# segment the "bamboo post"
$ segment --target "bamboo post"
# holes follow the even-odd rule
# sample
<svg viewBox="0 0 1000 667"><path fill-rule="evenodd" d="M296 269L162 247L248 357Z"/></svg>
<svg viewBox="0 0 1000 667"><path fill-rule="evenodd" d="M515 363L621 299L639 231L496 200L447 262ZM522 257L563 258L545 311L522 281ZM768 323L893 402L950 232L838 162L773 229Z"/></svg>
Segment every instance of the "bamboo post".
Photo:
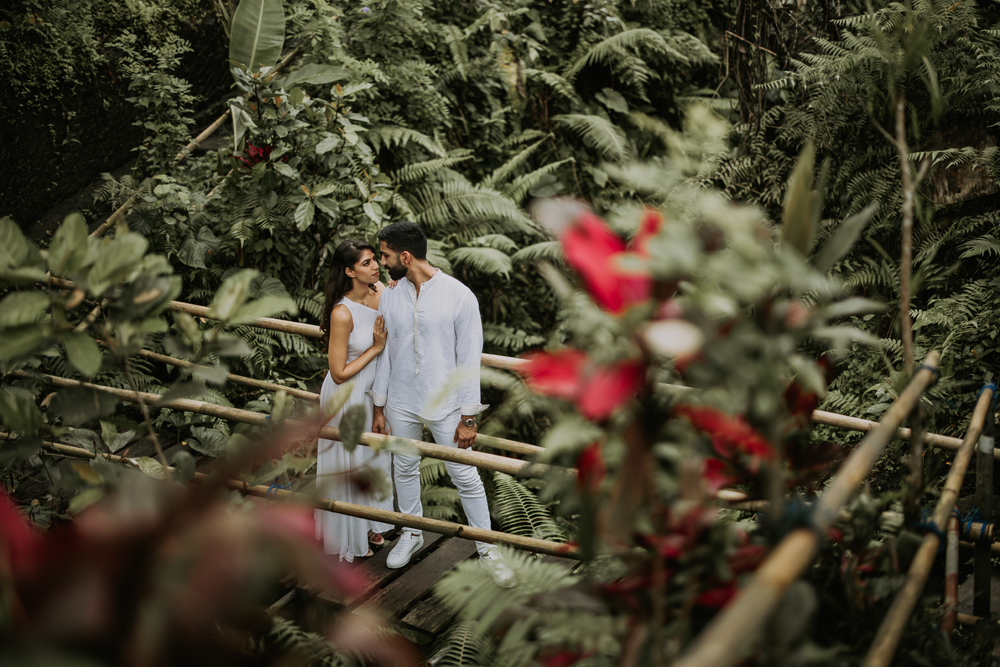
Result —
<svg viewBox="0 0 1000 667"><path fill-rule="evenodd" d="M981 394L961 448L956 455L935 508L932 520L938 532L929 532L925 535L908 571L907 577L880 626L867 655L862 663L862 667L884 667L890 664L902 634L923 589L939 548L941 530L946 527L959 494L973 451L983 431L983 424L992 403L994 389L987 386Z"/></svg>
<svg viewBox="0 0 1000 667"><path fill-rule="evenodd" d="M330 499L312 498L305 494L290 491L270 489L267 485L252 486L238 480L226 480L225 486L244 494L267 499L295 501L310 504L319 509L364 519L374 520L470 540L507 545L526 551L575 559L580 559L578 549L572 545L485 529L480 529L457 523L404 514ZM46 441L43 445L58 453L79 458L95 459L99 458L131 465L130 459L115 455L98 455L85 449ZM202 481L208 476L203 473L195 473L195 480ZM10 434L0 434L0 437L7 438Z"/></svg>
<svg viewBox="0 0 1000 667"><path fill-rule="evenodd" d="M517 477L545 477L551 472L564 472L568 474L577 474L574 469L556 467L472 450L372 433L363 433L360 442L377 450L393 442L414 448L423 456L505 473ZM23 371L17 371L11 375L27 378L38 377L58 387L82 387L113 395L124 401L136 403L143 400L156 407L192 412L249 424L262 426L268 424L269 415L190 399L176 399L164 402L161 395L108 387L45 374L32 375ZM320 438L340 441L339 427L324 426L316 430ZM287 420L291 425L304 425L301 421Z"/></svg>
<svg viewBox="0 0 1000 667"><path fill-rule="evenodd" d="M846 459L833 481L815 505L813 513L813 529L798 529L790 533L777 545L746 587L738 593L729 606L716 616L680 658L674 663L675 667L728 667L738 662L752 641L756 639L783 597L788 586L797 579L813 560L819 539L835 521L841 508L868 474L878 457L895 434L899 426L916 404L923 392L935 379L939 353L933 350L907 387L884 415L879 427L867 434Z"/></svg>
<svg viewBox="0 0 1000 667"><path fill-rule="evenodd" d="M948 521L945 570L945 587L943 609L943 617L940 628L950 638L955 627L958 601L958 577L959 555L958 520L953 514Z"/></svg>
<svg viewBox="0 0 1000 667"><path fill-rule="evenodd" d="M989 406L989 414L985 416L985 422L980 436L976 453L976 482L975 505L986 524L992 523L993 513L993 472L995 433L993 408L996 400L991 400ZM989 619L991 604L991 551L989 542L979 538L975 543L973 613L978 616ZM983 391L983 396L989 391L991 399L995 399L996 385L989 384Z"/></svg>
<svg viewBox="0 0 1000 667"><path fill-rule="evenodd" d="M170 165L175 166L186 157L201 143L214 133L230 117L231 109L228 105L226 111L180 151ZM88 236L93 237L100 237L120 219L124 216L134 202L135 197L131 197L104 222ZM298 53L301 47L297 47L278 63L269 75L271 79Z"/></svg>

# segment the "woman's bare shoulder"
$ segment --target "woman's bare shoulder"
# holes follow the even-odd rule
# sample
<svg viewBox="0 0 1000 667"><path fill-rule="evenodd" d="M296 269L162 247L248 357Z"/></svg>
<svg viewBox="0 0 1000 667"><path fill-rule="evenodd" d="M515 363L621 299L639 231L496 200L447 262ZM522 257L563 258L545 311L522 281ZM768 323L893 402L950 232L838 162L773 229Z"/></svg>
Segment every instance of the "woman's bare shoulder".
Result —
<svg viewBox="0 0 1000 667"><path fill-rule="evenodd" d="M350 310L345 304L338 304L331 310L331 329L337 327L349 330L353 329L353 318Z"/></svg>

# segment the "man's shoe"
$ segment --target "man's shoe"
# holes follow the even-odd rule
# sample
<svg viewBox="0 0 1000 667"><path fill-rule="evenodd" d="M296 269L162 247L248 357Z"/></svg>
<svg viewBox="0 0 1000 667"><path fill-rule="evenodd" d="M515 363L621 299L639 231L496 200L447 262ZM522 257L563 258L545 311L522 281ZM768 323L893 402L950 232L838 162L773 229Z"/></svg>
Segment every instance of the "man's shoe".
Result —
<svg viewBox="0 0 1000 667"><path fill-rule="evenodd" d="M514 588L517 584L517 580L516 575L506 562L502 555L496 547L492 547L484 554L480 555L479 560L481 566L488 571L496 584L503 588Z"/></svg>
<svg viewBox="0 0 1000 667"><path fill-rule="evenodd" d="M405 530L397 543L388 555L386 562L386 567L392 569L396 569L404 567L410 562L412 555L418 551L424 544L422 534L415 534Z"/></svg>

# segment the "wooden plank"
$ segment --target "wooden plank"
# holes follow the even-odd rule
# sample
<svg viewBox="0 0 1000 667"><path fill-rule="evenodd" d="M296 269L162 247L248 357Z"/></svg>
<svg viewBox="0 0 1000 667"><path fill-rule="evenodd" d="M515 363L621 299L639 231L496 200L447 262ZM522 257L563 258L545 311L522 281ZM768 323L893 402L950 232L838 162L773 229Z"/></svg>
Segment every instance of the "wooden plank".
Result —
<svg viewBox="0 0 1000 667"><path fill-rule="evenodd" d="M389 553L398 541L398 537L385 546L372 557L356 565L349 565L360 569L365 582L362 592L356 598L348 598L333 591L317 591L309 587L298 587L309 595L314 595L322 601L336 605L350 608L363 602L376 593L379 587L385 585L406 572L408 568L392 569L386 567L385 563ZM424 544L418 552L412 558L411 563L418 561L428 554L444 536L439 534L424 532Z"/></svg>
<svg viewBox="0 0 1000 667"><path fill-rule="evenodd" d="M459 538L449 538L433 553L419 563L411 567L400 577L384 588L356 609L356 613L401 618L413 603L425 596L443 576L454 568L456 564L473 556L476 552L476 543Z"/></svg>
<svg viewBox="0 0 1000 667"><path fill-rule="evenodd" d="M415 605L400 621L404 625L432 636L439 634L451 621L455 617L455 612L438 599L435 595L431 594Z"/></svg>

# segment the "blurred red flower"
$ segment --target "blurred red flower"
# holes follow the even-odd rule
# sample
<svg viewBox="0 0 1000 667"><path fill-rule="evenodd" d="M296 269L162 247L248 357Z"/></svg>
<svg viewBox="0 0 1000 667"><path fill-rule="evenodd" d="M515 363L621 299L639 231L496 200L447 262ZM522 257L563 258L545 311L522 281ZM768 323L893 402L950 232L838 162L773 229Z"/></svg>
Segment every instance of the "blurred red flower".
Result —
<svg viewBox="0 0 1000 667"><path fill-rule="evenodd" d="M529 353L523 357L528 363L521 372L526 378L528 386L535 392L545 395L572 400L577 395L584 367L588 361L588 356L584 351L570 348L553 352Z"/></svg>
<svg viewBox="0 0 1000 667"><path fill-rule="evenodd" d="M606 467L603 460L600 444L595 442L582 450L577 459L577 485L582 490L595 491L606 476Z"/></svg>
<svg viewBox="0 0 1000 667"><path fill-rule="evenodd" d="M588 419L598 421L605 419L617 408L630 400L645 382L645 364L636 360L629 360L613 364L603 365L592 364L587 354L581 350L566 349L553 352L530 353L522 357L529 363L519 370L532 390L540 394L574 401L581 414Z"/></svg>
<svg viewBox="0 0 1000 667"><path fill-rule="evenodd" d="M772 459L775 454L773 447L747 423L742 416L733 416L713 408L682 405L675 410L676 415L688 419L694 428L710 436L713 446L719 455L731 461L739 457L745 457L748 469L754 473L758 470L760 462Z"/></svg>
<svg viewBox="0 0 1000 667"><path fill-rule="evenodd" d="M624 240L611 230L603 220L594 214L588 212L581 215L562 233L561 240L568 263L581 277L588 292L599 306L615 314L619 314L631 306L648 300L651 294L652 278L646 273L625 271L618 262L626 257L628 248ZM645 244L651 234L652 222L646 223L647 214L637 238L640 254L645 253Z"/></svg>

